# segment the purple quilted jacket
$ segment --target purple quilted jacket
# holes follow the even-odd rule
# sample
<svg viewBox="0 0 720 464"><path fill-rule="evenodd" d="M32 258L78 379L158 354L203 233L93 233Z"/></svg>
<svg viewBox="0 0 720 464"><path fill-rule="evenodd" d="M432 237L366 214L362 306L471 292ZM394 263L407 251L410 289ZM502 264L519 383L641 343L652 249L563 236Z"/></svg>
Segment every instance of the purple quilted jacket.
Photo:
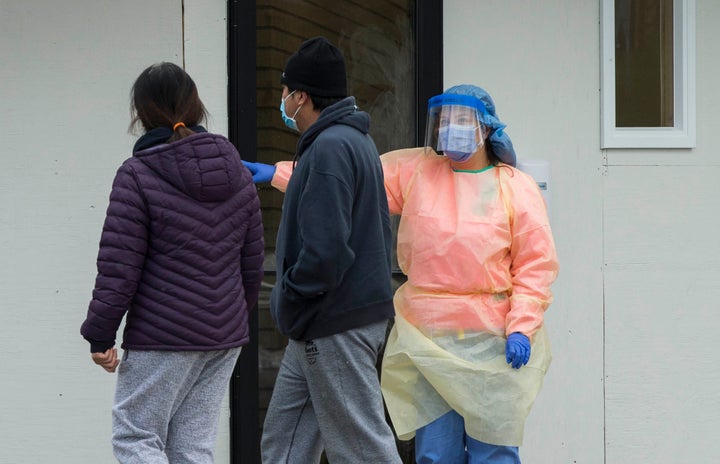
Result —
<svg viewBox="0 0 720 464"><path fill-rule="evenodd" d="M198 133L170 144L162 144L136 153L119 168L114 181L100 243L96 284L81 333L91 344L91 351L98 352L114 346L116 334L123 317L127 312L122 347L128 349L151 350L217 350L240 346L248 342L248 312L256 303L263 274L262 268L264 255L263 231L258 195L249 172L242 164L238 152L226 138L216 134Z"/></svg>

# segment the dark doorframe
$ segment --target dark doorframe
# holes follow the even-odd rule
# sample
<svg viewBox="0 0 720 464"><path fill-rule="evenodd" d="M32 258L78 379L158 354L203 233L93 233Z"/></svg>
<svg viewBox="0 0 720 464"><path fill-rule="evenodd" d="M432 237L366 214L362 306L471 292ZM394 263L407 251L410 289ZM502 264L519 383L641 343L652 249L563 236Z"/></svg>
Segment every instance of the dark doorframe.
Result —
<svg viewBox="0 0 720 464"><path fill-rule="evenodd" d="M256 161L257 156L256 103L256 0L228 0L227 32L228 40L228 129L229 139L239 151L243 160ZM230 457L232 464L260 464L259 409L258 327L258 311L257 306L250 312L249 319L250 343L243 348L230 381Z"/></svg>
<svg viewBox="0 0 720 464"><path fill-rule="evenodd" d="M442 0L417 0L414 26L416 49L416 71L417 75L416 82L417 87L416 96L417 109L416 114L416 146L424 146L424 135L427 113L427 103L429 98L443 92L443 4Z"/></svg>
<svg viewBox="0 0 720 464"><path fill-rule="evenodd" d="M230 141L236 146L243 159L255 162L257 158L256 100L256 0L229 0L228 5L228 64L228 132ZM256 308L250 314L249 322L251 341L243 349L230 382L230 456L232 464L260 464L259 407L258 313ZM428 98L443 91L442 18L442 0L417 0L414 18L416 51L416 146L423 146Z"/></svg>

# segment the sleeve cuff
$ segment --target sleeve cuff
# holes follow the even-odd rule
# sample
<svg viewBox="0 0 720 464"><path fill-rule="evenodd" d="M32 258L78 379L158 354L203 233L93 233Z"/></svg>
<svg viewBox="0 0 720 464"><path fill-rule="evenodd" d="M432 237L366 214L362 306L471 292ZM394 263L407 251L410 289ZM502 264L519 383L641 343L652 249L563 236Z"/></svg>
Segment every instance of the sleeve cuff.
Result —
<svg viewBox="0 0 720 464"><path fill-rule="evenodd" d="M106 351L111 348L115 345L114 340L113 342L99 341L92 340L85 338L90 344L90 353L101 353Z"/></svg>

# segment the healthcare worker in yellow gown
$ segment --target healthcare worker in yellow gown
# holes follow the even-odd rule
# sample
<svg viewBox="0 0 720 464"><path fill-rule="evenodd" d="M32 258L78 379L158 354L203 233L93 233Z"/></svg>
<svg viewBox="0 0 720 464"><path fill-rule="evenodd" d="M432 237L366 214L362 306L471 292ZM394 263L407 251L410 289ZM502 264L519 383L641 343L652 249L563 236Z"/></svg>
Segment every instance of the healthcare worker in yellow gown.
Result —
<svg viewBox="0 0 720 464"><path fill-rule="evenodd" d="M520 463L518 448L522 442L524 424L550 364L550 350L543 324L544 313L552 299L550 286L557 276L558 262L544 202L535 180L514 168L516 156L489 94L477 86L459 85L429 100L426 147L394 151L381 156L391 214L400 214L397 251L400 267L409 279L395 294L396 319L385 350L382 374L382 388L393 424L400 439L415 436L417 463Z"/></svg>
<svg viewBox="0 0 720 464"><path fill-rule="evenodd" d="M460 84L429 100L425 147L398 150L381 155L390 212L400 215L397 253L400 267L408 279L397 291L394 300L397 315L384 354L381 385L390 416L399 439L415 438L416 463L479 464L520 464L518 448L522 442L525 421L538 393L551 360L550 348L543 325L544 313L552 301L551 285L557 276L558 262L544 201L535 181L528 175L514 168L516 158L513 146L496 113L493 100L481 87ZM247 162L256 182L269 181L282 191L292 172L292 162L281 162L273 166Z"/></svg>

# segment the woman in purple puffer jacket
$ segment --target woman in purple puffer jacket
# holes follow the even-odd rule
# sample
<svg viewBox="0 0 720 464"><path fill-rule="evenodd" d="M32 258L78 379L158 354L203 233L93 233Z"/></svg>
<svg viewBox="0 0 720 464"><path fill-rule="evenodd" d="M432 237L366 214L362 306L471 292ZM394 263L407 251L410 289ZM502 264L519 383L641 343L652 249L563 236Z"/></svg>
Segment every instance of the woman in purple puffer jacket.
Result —
<svg viewBox="0 0 720 464"><path fill-rule="evenodd" d="M258 196L250 174L233 145L223 136L208 133L200 124L207 114L191 76L173 63L160 63L143 70L132 88L133 126L141 125L145 132L135 145L132 157L125 161L116 173L100 243L95 290L80 334L90 343L92 360L109 372L119 371L112 415L112 441L115 457L122 463L211 463L221 403L242 345L249 343L248 313L256 304L261 283L264 253L263 232ZM115 347L116 332L125 316L121 363Z"/></svg>

